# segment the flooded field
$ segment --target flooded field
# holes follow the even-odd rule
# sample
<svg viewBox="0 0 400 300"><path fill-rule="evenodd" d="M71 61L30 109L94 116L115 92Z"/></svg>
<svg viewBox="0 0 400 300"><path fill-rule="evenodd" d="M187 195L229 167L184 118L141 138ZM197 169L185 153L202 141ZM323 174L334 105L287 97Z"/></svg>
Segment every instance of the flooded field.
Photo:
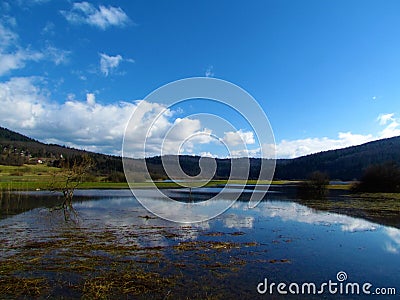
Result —
<svg viewBox="0 0 400 300"><path fill-rule="evenodd" d="M0 298L56 298L191 299L245 299L296 298L313 299L330 298L334 299L373 298L372 294L382 290L387 294L395 289L396 295L379 295L379 299L393 299L399 296L400 250L399 218L391 214L386 221L384 214L376 218L358 213L348 214L341 206L325 205L323 210L316 209L316 199L309 203L296 199L294 195L277 189L269 194L255 209L248 208L246 201L238 201L228 210L216 218L206 222L194 224L179 224L166 221L152 215L142 207L129 190L77 190L74 205L77 215L71 215L67 222L62 211L48 209L60 203L60 196L46 192L28 192L21 194L2 194L0 202ZM340 283L360 283L359 296L344 288L340 290ZM348 196L331 195L328 199L318 200L342 203L351 200ZM193 192L193 197L213 194L216 190L210 188ZM338 289L332 294L323 283L336 282ZM304 282L315 284L317 290L301 291ZM187 198L187 191L169 190L177 197ZM282 295L277 289L278 283L285 283L287 295ZM362 283L371 283L368 295L362 291ZM265 282L277 284L266 289ZM209 200L209 208L219 204Z"/></svg>

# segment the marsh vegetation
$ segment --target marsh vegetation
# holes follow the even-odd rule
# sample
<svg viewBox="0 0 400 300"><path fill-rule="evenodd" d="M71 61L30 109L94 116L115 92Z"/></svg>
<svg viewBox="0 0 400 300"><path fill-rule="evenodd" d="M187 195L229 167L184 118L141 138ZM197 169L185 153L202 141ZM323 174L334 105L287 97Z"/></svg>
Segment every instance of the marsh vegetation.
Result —
<svg viewBox="0 0 400 300"><path fill-rule="evenodd" d="M400 251L398 240L400 224L397 208L390 209L396 199L380 201L381 207L376 207L371 200L371 207L357 213L351 209L367 199L355 198L350 194L338 197L336 189L323 202L315 200L301 204L301 199L293 199L294 194L276 185L266 199L255 210L248 210L246 202L239 201L225 213L213 220L197 224L177 224L164 221L149 214L131 195L130 190L75 190L73 204L77 212L79 222L65 221L62 210L50 212L47 208L63 199L62 193L36 192L23 192L19 197L24 209L12 209L6 202L8 192L3 198L3 207L8 205L10 214L3 214L0 223L0 241L3 246L0 258L0 272L1 298L98 298L181 299L231 298L256 299L256 285L265 275L271 280L288 281L313 280L317 282L333 279L339 268L344 269L356 280L368 280L376 284L397 285L396 276L399 266L396 251ZM375 273L377 263L386 276ZM378 210L386 212L378 216ZM351 217L352 213L360 218Z"/></svg>

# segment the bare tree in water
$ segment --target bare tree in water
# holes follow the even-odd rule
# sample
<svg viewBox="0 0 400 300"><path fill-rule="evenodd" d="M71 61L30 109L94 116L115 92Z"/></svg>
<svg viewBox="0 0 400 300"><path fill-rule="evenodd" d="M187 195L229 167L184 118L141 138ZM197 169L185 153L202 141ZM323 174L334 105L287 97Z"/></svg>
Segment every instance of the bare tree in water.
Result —
<svg viewBox="0 0 400 300"><path fill-rule="evenodd" d="M63 166L60 171L53 174L52 180L50 184L49 190L56 192L62 192L63 196L63 202L59 205L55 207L51 208L51 211L56 210L63 210L65 220L67 221L70 219L71 211L75 216L77 215L72 205L73 198L75 189L83 182L90 169L94 167L94 163L92 158L87 155L84 155L78 159L75 159L72 163L68 163Z"/></svg>

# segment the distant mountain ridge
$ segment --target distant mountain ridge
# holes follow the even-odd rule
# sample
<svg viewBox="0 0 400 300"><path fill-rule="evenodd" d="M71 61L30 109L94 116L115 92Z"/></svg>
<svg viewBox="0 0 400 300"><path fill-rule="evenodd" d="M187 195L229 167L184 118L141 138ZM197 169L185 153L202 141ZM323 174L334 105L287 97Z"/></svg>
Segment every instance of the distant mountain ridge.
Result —
<svg viewBox="0 0 400 300"><path fill-rule="evenodd" d="M331 179L346 180L358 179L368 166L387 162L394 162L400 165L400 136L375 141L356 146L322 152L291 159L277 159L276 164L275 179L304 179L314 171L327 172ZM43 158L46 163L54 165L62 157L66 159L85 154L89 154L96 162L97 173L110 174L114 172L123 172L122 161L121 157L85 151L52 144L45 144L5 128L0 127L0 164L7 165L20 165L24 163L34 163L39 158ZM160 157L146 158L149 171L153 179L168 179L162 166ZM180 162L183 170L190 175L196 175L199 170L199 156L180 156ZM214 178L221 179L229 178L230 159L217 159L217 174ZM256 178L260 165L261 159L251 158L251 178Z"/></svg>

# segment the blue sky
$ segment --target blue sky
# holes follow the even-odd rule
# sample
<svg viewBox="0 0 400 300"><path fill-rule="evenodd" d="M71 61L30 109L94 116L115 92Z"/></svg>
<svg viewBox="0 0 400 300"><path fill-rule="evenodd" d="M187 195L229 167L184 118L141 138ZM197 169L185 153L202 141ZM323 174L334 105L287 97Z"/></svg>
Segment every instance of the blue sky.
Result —
<svg viewBox="0 0 400 300"><path fill-rule="evenodd" d="M52 142L105 153L120 154L123 133L128 119L140 100L159 87L172 81L189 77L206 76L227 80L247 90L259 103L269 118L275 137L278 157L293 157L324 150L354 145L381 138L400 135L400 1L252 1L248 3L241 1L95 1L88 2L39 0L13 1L1 1L0 42L0 125L23 133L45 142ZM177 119L184 121L185 134L218 132L216 128L191 115L205 108L199 101L191 105L169 108L161 120L166 127L177 125ZM251 150L257 150L257 140L252 135L251 126L247 126L234 114L209 106L210 112L224 116L237 125L236 130L220 131L220 140L232 146L240 136ZM224 156L213 144L204 140L194 142L181 153ZM156 103L149 103L146 117L156 114L166 107ZM157 154L156 145L161 135L150 141L155 149L151 154Z"/></svg>

